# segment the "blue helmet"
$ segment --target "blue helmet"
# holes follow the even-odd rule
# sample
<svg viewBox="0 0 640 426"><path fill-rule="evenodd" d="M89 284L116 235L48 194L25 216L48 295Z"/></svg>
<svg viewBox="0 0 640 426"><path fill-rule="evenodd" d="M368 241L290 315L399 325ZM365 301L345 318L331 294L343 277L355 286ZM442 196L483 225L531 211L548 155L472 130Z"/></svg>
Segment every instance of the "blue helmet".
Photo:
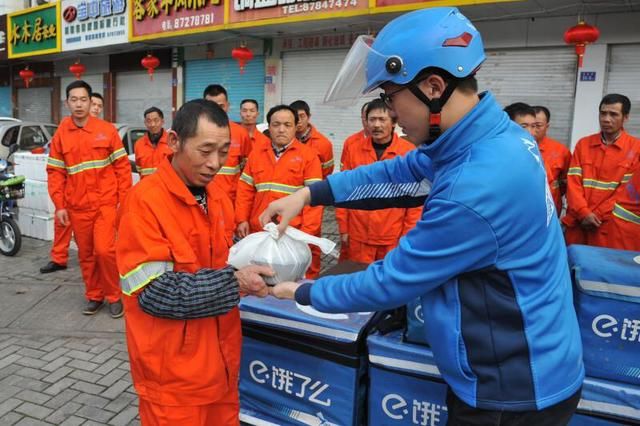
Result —
<svg viewBox="0 0 640 426"><path fill-rule="evenodd" d="M364 92L370 92L386 82L404 85L412 81L423 69L431 67L443 69L459 79L473 74L486 59L481 35L469 20L455 8L428 8L415 11L398 17L385 26L375 39L368 54L366 66L366 86Z"/></svg>

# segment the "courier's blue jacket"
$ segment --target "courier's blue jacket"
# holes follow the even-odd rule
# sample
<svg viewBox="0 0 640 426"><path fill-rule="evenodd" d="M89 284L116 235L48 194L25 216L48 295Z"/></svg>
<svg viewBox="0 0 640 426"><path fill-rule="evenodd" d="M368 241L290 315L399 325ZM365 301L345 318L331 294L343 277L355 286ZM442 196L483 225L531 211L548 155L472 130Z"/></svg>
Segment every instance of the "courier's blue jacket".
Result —
<svg viewBox="0 0 640 426"><path fill-rule="evenodd" d="M312 203L364 209L425 205L421 220L384 259L355 274L325 277L297 290L296 299L328 313L381 310L400 306L421 295L427 336L442 374L456 395L468 404L483 409L518 411L542 409L568 398L580 388L584 377L581 340L572 300L572 292L564 242L537 145L533 139L503 113L491 94L485 93L476 107L431 145L424 145L402 157L330 176L328 180L311 186Z"/></svg>

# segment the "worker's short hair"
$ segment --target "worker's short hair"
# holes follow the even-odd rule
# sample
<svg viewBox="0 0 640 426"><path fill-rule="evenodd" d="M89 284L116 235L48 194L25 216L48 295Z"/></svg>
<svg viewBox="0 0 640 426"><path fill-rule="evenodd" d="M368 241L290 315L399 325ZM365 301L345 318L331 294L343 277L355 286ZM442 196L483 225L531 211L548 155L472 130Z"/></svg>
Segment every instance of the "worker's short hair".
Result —
<svg viewBox="0 0 640 426"><path fill-rule="evenodd" d="M203 118L221 128L229 127L229 120L227 114L214 102L202 99L195 99L184 104L177 112L172 124L172 129L177 135L179 141L184 141L195 136L197 132L199 120Z"/></svg>
<svg viewBox="0 0 640 426"><path fill-rule="evenodd" d="M368 102L364 103L361 107L361 111L360 109L361 114L365 112L370 102Z"/></svg>
<svg viewBox="0 0 640 426"><path fill-rule="evenodd" d="M103 97L100 93L96 92L92 92L90 96L91 98L95 98L94 97L99 99L103 102L104 102L104 98Z"/></svg>
<svg viewBox="0 0 640 426"><path fill-rule="evenodd" d="M535 117L536 113L534 109L529 105L525 103L521 102L517 102L511 104L504 108L504 110L508 115L511 120L515 120L516 117L530 115Z"/></svg>
<svg viewBox="0 0 640 426"><path fill-rule="evenodd" d="M296 100L290 104L290 107L296 111L304 111L308 117L309 115L310 117L310 108L306 101L300 100Z"/></svg>
<svg viewBox="0 0 640 426"><path fill-rule="evenodd" d="M550 111L547 107L543 106L534 106L532 107L536 115L541 112L546 116L547 123L551 122L550 121L550 117L551 117Z"/></svg>
<svg viewBox="0 0 640 426"><path fill-rule="evenodd" d="M145 119L147 115L154 112L158 114L160 117L160 118L164 119L164 115L163 113L158 107L152 106L144 111L143 116Z"/></svg>
<svg viewBox="0 0 640 426"><path fill-rule="evenodd" d="M214 97L219 95L223 93L225 97L228 101L228 95L227 91L222 85L216 84L211 84L206 87L203 93L203 98L206 98L208 96Z"/></svg>
<svg viewBox="0 0 640 426"><path fill-rule="evenodd" d="M610 105L618 103L622 104L622 111L623 115L629 115L631 107L631 103L628 97L624 95L613 93L615 94L608 94L604 96L600 103L599 108L599 112L603 105Z"/></svg>
<svg viewBox="0 0 640 426"><path fill-rule="evenodd" d="M91 97L92 93L92 89L90 85L86 82L83 80L76 80L67 85L66 90L66 99L69 99L70 93L73 90L78 88L82 88L86 90L89 97Z"/></svg>
<svg viewBox="0 0 640 426"><path fill-rule="evenodd" d="M242 107L245 103L253 103L255 106L257 110L259 110L259 106L258 102L254 99L243 99L240 104L241 109Z"/></svg>
<svg viewBox="0 0 640 426"><path fill-rule="evenodd" d="M283 105L278 105L271 108L267 114L267 122L270 126L271 122L271 117L276 113L280 111L284 110L288 111L292 113L294 117L294 123L297 125L299 121L297 110L288 105L282 104Z"/></svg>

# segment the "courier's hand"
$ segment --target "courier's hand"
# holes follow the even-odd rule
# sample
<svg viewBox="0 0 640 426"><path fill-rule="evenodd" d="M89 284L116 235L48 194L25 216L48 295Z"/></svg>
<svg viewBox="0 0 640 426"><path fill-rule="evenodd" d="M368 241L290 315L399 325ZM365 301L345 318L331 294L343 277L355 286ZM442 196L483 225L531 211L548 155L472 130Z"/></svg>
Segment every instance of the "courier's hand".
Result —
<svg viewBox="0 0 640 426"><path fill-rule="evenodd" d="M602 223L595 213L590 213L581 221L581 226L585 228L599 228Z"/></svg>
<svg viewBox="0 0 640 426"><path fill-rule="evenodd" d="M272 221L275 217L280 216L280 222L278 225L278 230L280 234L283 234L290 221L301 213L304 207L310 204L311 200L311 194L309 188L306 187L288 196L272 202L268 206L259 217L259 221L263 226Z"/></svg>
<svg viewBox="0 0 640 426"><path fill-rule="evenodd" d="M55 216L58 222L65 227L69 225L70 221L69 220L68 211L65 209L60 209L55 212Z"/></svg>
<svg viewBox="0 0 640 426"><path fill-rule="evenodd" d="M269 289L261 276L271 276L275 275L274 271L268 266L251 265L246 267L242 268L235 272L235 276L238 281L241 293L243 293L260 297L266 297L269 293Z"/></svg>
<svg viewBox="0 0 640 426"><path fill-rule="evenodd" d="M236 233L239 238L243 238L250 234L250 229L249 222L245 221L240 223L239 223L236 229Z"/></svg>
<svg viewBox="0 0 640 426"><path fill-rule="evenodd" d="M295 293L298 288L302 284L295 282L283 282L269 288L269 293L275 297L281 299L286 299L295 300Z"/></svg>

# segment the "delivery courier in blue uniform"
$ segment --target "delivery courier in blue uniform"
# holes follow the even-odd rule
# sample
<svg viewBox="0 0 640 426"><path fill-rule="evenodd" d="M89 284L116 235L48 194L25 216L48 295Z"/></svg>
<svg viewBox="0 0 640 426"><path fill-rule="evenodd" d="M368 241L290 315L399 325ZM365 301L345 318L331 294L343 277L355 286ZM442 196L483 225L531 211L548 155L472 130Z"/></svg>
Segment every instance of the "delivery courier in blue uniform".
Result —
<svg viewBox="0 0 640 426"><path fill-rule="evenodd" d="M481 35L456 8L431 8L408 13L390 22L374 40L363 35L353 46L327 96L328 100L349 99L348 89L358 88L364 93L381 87L382 96L410 140L420 147L402 157L332 175L328 179L271 204L260 219L264 223L280 215L280 229L306 205L333 205L346 208L373 209L424 205L421 219L386 257L358 273L320 278L313 283L282 283L271 290L276 297L291 298L325 312L373 311L397 307L421 296L427 336L439 368L450 389L447 401L450 425L566 425L577 405L584 376L581 344L563 238L538 147L530 135L511 122L490 93L478 93L474 74L485 59Z"/></svg>

